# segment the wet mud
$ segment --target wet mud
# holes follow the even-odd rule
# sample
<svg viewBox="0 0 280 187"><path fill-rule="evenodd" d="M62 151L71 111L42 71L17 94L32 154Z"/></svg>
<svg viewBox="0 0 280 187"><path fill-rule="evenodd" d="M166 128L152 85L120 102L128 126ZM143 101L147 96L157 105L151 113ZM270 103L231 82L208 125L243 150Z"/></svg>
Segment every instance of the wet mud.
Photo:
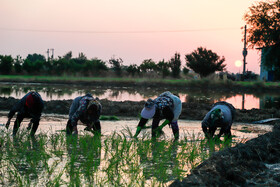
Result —
<svg viewBox="0 0 280 187"><path fill-rule="evenodd" d="M144 105L145 101L136 102L134 101L112 101L105 99L101 99L102 108L102 115L112 116L129 117L138 117ZM252 123L250 122L271 118L280 118L280 111L274 108L270 109L259 109L243 110L237 109L237 113L235 121L239 122ZM213 103L201 102L191 102L183 103L182 106L183 107L180 119L189 120L202 120L207 112L210 110ZM45 107L43 112L47 114L53 113L58 114L68 114L69 110L72 100L54 100L45 102ZM0 97L0 110L9 111L14 104L19 100L12 97L7 98L3 97Z"/></svg>
<svg viewBox="0 0 280 187"><path fill-rule="evenodd" d="M199 166L192 170L190 175L181 181L176 180L169 186L242 186L249 186L253 185L260 186L280 186L280 135L280 124L276 124L274 127L272 132L270 132L248 141L244 144L239 144L235 147L229 148L219 152L214 153L210 158L199 165Z"/></svg>

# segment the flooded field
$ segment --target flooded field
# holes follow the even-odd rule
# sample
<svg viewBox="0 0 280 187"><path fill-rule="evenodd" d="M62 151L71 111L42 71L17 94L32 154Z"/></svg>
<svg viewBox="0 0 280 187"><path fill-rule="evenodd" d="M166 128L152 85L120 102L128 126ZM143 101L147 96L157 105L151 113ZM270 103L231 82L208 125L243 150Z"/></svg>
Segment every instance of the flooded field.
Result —
<svg viewBox="0 0 280 187"><path fill-rule="evenodd" d="M35 90L39 92L45 101L55 100L72 99L78 96L83 95L87 93L92 93L95 97L99 97L101 99L107 99L113 101L139 101L146 100L149 98L154 98L164 91L168 90L168 88L160 87L156 88L146 87L122 87L98 86L92 87L86 86L58 84L41 84L37 83L31 84L20 84L10 83L0 83L0 97L13 97L18 99L24 96L27 92L31 90ZM256 93L244 93L222 92L218 90L213 91L201 90L184 89L176 89L176 94L178 94L182 102L187 102L192 101L212 103L219 101L226 101L232 103L235 107L239 109L266 108L280 108L280 97L274 94L262 93L264 94ZM173 92L175 91L169 90Z"/></svg>
<svg viewBox="0 0 280 187"><path fill-rule="evenodd" d="M233 138L237 141L241 141L258 137L259 134L263 134L272 130L272 126L268 125L264 125L241 123L234 123L232 130L232 134L236 136ZM45 114L42 118L37 133L43 133L48 135L58 133L56 132L64 131L68 119L68 115L49 115ZM129 118L122 118L121 120L113 121L101 121L102 129L102 135L109 135L114 132L121 133L123 130L128 128L134 133L136 130L137 125L139 121L137 119ZM201 129L201 121L191 120L179 120L180 133L181 133L180 137L185 138L186 136L192 138L190 137L194 136L198 138L203 138L204 136ZM172 130L167 125L164 129L165 134L165 138L169 139L173 138ZM6 123L7 117L3 116L7 113L0 113L1 117L0 118L0 125ZM82 130L86 127L81 124L78 127L79 133L83 134L88 133ZM30 120L26 119L22 123L21 128L26 128ZM151 129L145 129L144 132L150 133ZM152 120L149 120L147 126L151 126ZM13 121L11 121L10 130L11 130L13 125ZM141 132L140 137L142 133Z"/></svg>
<svg viewBox="0 0 280 187"><path fill-rule="evenodd" d="M123 118L117 121L101 121L102 129L102 137L94 136L89 132L84 132L84 126L79 125L79 133L78 137L74 136L66 137L64 130L67 119L67 115L43 115L39 128L34 139L28 138L26 129L29 121L23 121L20 132L14 139L11 135L12 127L12 122L8 132L3 125L7 120L5 111L0 114L0 145L1 149L0 154L0 185L9 186L33 186L39 184L43 186L145 186L165 186L170 184L176 179L181 179L187 176L193 168L209 157L211 153L242 142L243 143L264 133L271 131L272 126L266 125L257 125L241 123L234 123L232 130L234 137L232 142L223 141L215 144L210 142L206 142L202 133L200 121L182 120L179 121L180 133L180 137L179 141L173 141L173 136L170 127L163 128L165 135L154 141L150 139L151 129L147 129L142 132L137 140L130 137L135 132L138 121L137 119L129 118Z"/></svg>
<svg viewBox="0 0 280 187"><path fill-rule="evenodd" d="M257 110L237 110L237 120L232 127L233 141L223 140L215 142L205 140L201 128L201 120L179 120L180 136L179 141L174 141L172 130L167 125L163 130L165 134L155 140L151 140L151 129L143 130L137 139L132 138L138 123L137 117L142 108L144 101L148 98L154 98L167 88L148 88L116 87L85 87L60 85L34 84L20 84L0 83L0 90L1 103L0 120L0 186L7 186L56 186L167 186L177 179L181 180L189 174L191 170L209 158L212 153L247 142L252 139L271 131L273 126L269 125L260 125L240 122L250 122L275 117L279 117L277 97L257 94L235 93L224 93L217 91L207 91L182 89L176 91L183 103L181 119L202 119L213 103L222 100L232 103L237 109L268 108ZM68 118L67 114L72 101L63 99L71 99L89 92L100 98L103 106L102 115L116 116L121 120L111 121L101 121L102 136L97 136L84 130L85 126L79 124L79 136L65 136L65 128ZM29 90L37 90L46 102L40 125L34 138L29 138L27 128L29 121L24 120L16 137L12 136L14 117L8 131L4 126L7 120L7 113L17 100L25 95ZM152 125L150 120L148 125Z"/></svg>

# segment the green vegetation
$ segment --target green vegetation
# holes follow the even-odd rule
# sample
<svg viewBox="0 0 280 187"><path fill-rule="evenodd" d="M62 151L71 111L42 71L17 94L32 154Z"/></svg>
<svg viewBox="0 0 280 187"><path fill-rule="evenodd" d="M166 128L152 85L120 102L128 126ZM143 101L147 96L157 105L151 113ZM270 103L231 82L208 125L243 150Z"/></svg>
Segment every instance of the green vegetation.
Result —
<svg viewBox="0 0 280 187"><path fill-rule="evenodd" d="M252 131L253 130L249 130L248 127L242 127L242 129L238 131L246 133L251 133Z"/></svg>
<svg viewBox="0 0 280 187"><path fill-rule="evenodd" d="M205 48L199 47L198 49L193 52L185 56L187 64L186 64L190 69L195 70L193 71L197 73L202 77L206 77L211 74L215 73L217 71L222 71L224 70L226 65L222 63L226 62L224 57L221 58L215 53L210 50L208 50Z"/></svg>
<svg viewBox="0 0 280 187"><path fill-rule="evenodd" d="M280 29L279 28L280 19L279 14L280 4L279 0L272 0L270 1L262 1L254 3L249 9L244 16L244 21L248 24L247 33L247 40L250 48L263 47L271 46L279 44Z"/></svg>
<svg viewBox="0 0 280 187"><path fill-rule="evenodd" d="M49 75L54 76L61 75L65 76L102 77L135 77L133 76L142 77L150 76L155 77L166 77L172 73L172 76L176 78L180 78L181 66L180 54L175 52L175 57L170 60L166 62L163 60L157 63L150 59L145 60L138 66L134 64L127 66L123 65L123 61L121 58L117 58L113 57L107 62L97 58L89 59L83 53L79 53L77 58L72 58L72 52L70 51L62 57L54 58L53 57L46 59L43 55L34 53L35 54L30 54L24 59L19 56L13 58L9 55L0 55L0 74L5 75L13 74L16 75Z"/></svg>
<svg viewBox="0 0 280 187"><path fill-rule="evenodd" d="M100 116L100 120L105 120L116 121L120 119L116 116Z"/></svg>
<svg viewBox="0 0 280 187"><path fill-rule="evenodd" d="M274 80L280 80L280 37L280 31L279 27L280 21L280 0L272 0L270 1L262 1L254 3L249 9L244 16L244 20L248 26L247 31L247 40L250 48L257 48L262 49L262 63L268 71L275 71Z"/></svg>
<svg viewBox="0 0 280 187"><path fill-rule="evenodd" d="M35 54L30 54L24 59L19 56L13 58L9 55L0 55L0 74L5 75L43 75L58 76L97 77L147 77L158 78L172 76L170 77L178 79L182 77L188 77L189 68L182 66L180 54L176 52L174 56L168 61L163 60L156 62L151 59L145 59L140 65L132 64L128 66L123 65L124 63L122 59L113 57L107 62L97 58L89 59L83 53L79 53L77 58L72 58L72 52L70 51L62 57L54 58L53 57L46 59L43 55L34 53ZM204 77L218 71L223 71L225 65L222 65L224 58L220 60L215 58L215 54L210 50L203 53L196 54L196 61L200 62L198 66L190 65L192 62L186 56L187 66ZM213 66L204 68L203 73L196 67L206 67L200 65L210 65L216 62L215 67ZM219 62L215 61L219 60Z"/></svg>
<svg viewBox="0 0 280 187"><path fill-rule="evenodd" d="M92 84L113 85L131 86L140 85L151 86L155 85L166 86L173 86L187 88L185 87L200 88L209 89L213 88L213 89L217 88L228 89L240 88L247 89L253 89L254 91L262 89L268 90L270 89L274 90L280 88L280 82L273 82L251 81L247 81L215 80L211 80L206 78L197 80L191 79L168 79L156 78L152 79L148 78L136 78L114 77L87 77L65 76L43 76L21 75L0 75L0 82L17 82L50 83L73 83L82 84L84 83L88 85Z"/></svg>
<svg viewBox="0 0 280 187"><path fill-rule="evenodd" d="M218 144L199 139L199 137L185 135L185 137L179 141L174 141L164 138L153 140L145 134L137 140L132 138L132 133L128 127L119 133L113 133L108 136L100 136L87 133L83 135L66 137L64 132L48 135L44 134L39 134L34 138L29 138L26 131L19 131L17 138L13 138L4 130L0 130L0 185L11 186L34 186L38 184L45 186L58 186L62 185L73 186L161 186L169 184L176 179L181 179L187 175L190 171L204 160L208 158L212 151L219 150L231 145L231 143L222 141Z"/></svg>

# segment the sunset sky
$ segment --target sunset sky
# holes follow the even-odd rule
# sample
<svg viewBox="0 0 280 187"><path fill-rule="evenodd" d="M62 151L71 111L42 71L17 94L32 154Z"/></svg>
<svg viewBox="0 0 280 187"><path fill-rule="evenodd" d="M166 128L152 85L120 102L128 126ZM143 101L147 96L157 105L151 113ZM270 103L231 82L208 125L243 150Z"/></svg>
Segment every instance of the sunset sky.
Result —
<svg viewBox="0 0 280 187"><path fill-rule="evenodd" d="M89 59L96 57L108 61L111 57L122 58L125 65L134 64L140 64L145 59L152 59L156 62L163 59L167 61L178 51L181 55L182 63L185 67L185 55L190 53L199 47L204 47L225 57L228 71L233 72L242 72L242 67L236 67L234 63L238 60L242 61L243 35L241 27L245 25L243 17L248 9L256 0L164 0L98 0L11 0L0 0L0 55L21 55L24 59L28 54L37 53L47 56L47 49L53 48L55 57L63 55L70 51L74 52L72 57L77 57L79 52L83 52ZM260 52L256 50L249 50L247 58L247 69L259 73Z"/></svg>

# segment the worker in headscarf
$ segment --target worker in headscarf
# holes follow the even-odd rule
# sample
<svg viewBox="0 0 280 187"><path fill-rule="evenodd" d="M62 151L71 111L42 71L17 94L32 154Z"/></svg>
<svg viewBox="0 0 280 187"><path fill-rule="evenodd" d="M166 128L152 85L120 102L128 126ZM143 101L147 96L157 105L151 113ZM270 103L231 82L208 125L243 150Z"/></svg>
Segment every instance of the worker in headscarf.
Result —
<svg viewBox="0 0 280 187"><path fill-rule="evenodd" d="M211 110L207 113L202 122L202 129L205 135L205 137L209 139L213 137L217 128L219 127L221 128L219 133L216 137L216 138L220 138L223 134L227 137L231 137L231 127L235 117L235 112L236 114L235 108L229 103L222 101L214 104Z"/></svg>
<svg viewBox="0 0 280 187"><path fill-rule="evenodd" d="M147 100L144 107L141 112L141 118L138 124L136 132L134 136L135 137L137 137L140 132L145 126L149 119L153 118L152 127L152 137L156 137L158 133L162 132L163 127L164 127L168 124L171 126L174 137L177 139L179 138L179 133L178 120L181 113L182 108L182 104L180 98L167 91L161 94L155 99L154 100L150 99ZM159 126L160 120L161 120L164 119L166 120Z"/></svg>

